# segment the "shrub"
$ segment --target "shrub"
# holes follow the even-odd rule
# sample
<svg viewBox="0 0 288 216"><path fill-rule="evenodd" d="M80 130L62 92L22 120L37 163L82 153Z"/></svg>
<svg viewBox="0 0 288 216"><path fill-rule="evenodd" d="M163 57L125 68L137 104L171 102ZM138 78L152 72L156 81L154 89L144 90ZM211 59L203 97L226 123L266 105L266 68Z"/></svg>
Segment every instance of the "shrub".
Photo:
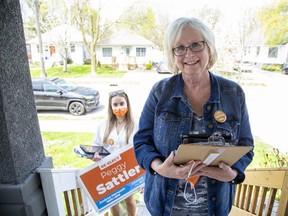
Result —
<svg viewBox="0 0 288 216"><path fill-rule="evenodd" d="M147 62L145 66L146 70L151 70L152 68L152 63L150 61L148 64Z"/></svg>
<svg viewBox="0 0 288 216"><path fill-rule="evenodd" d="M281 71L281 65L262 65L262 69L264 70L271 71Z"/></svg>
<svg viewBox="0 0 288 216"><path fill-rule="evenodd" d="M67 59L67 64L72 64L73 62L73 61L69 56Z"/></svg>
<svg viewBox="0 0 288 216"><path fill-rule="evenodd" d="M267 167L288 167L288 155L286 154L281 153L278 148L273 148L273 150L268 152L264 152L264 161L265 159L264 166Z"/></svg>
<svg viewBox="0 0 288 216"><path fill-rule="evenodd" d="M91 59L85 59L84 61L84 65L91 65Z"/></svg>

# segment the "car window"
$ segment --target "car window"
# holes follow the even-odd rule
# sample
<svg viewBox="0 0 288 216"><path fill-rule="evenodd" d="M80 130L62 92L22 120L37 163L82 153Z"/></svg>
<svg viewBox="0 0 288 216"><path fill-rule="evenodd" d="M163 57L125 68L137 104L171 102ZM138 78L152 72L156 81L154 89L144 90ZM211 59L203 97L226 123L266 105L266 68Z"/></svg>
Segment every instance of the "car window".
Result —
<svg viewBox="0 0 288 216"><path fill-rule="evenodd" d="M41 83L32 83L33 89L33 91L43 91L43 87Z"/></svg>
<svg viewBox="0 0 288 216"><path fill-rule="evenodd" d="M43 88L45 92L58 92L56 91L60 90L57 86L50 84L43 84Z"/></svg>
<svg viewBox="0 0 288 216"><path fill-rule="evenodd" d="M58 79L54 81L55 84L60 87L66 90L67 91L72 91L78 87L74 84L63 79Z"/></svg>

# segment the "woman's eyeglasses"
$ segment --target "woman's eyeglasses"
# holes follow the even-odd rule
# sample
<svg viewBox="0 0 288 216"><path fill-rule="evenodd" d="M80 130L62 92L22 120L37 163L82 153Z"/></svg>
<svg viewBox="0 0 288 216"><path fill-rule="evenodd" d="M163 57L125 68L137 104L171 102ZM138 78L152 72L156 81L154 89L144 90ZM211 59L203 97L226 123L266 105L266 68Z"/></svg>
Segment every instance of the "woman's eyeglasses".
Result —
<svg viewBox="0 0 288 216"><path fill-rule="evenodd" d="M198 52L202 51L205 47L205 41L200 41L198 42L193 42L190 46L186 47L182 45L178 47L172 49L173 52L175 56L181 56L186 54L187 52L188 47L190 50L194 52Z"/></svg>
<svg viewBox="0 0 288 216"><path fill-rule="evenodd" d="M115 90L117 91L113 91L109 93L109 96L112 97L123 94L126 94L124 90Z"/></svg>

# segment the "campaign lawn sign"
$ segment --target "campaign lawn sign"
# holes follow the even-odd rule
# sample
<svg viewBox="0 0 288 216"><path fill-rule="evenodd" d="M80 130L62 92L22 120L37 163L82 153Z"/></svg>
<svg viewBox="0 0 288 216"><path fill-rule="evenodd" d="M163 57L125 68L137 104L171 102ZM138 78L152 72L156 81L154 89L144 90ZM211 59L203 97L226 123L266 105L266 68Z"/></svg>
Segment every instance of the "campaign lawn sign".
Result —
<svg viewBox="0 0 288 216"><path fill-rule="evenodd" d="M140 188L144 187L145 175L145 170L141 169L137 162L134 154L134 150L133 145L129 145L119 150L114 152L108 156L104 157L101 161L97 162L82 170L77 173L77 179L81 187L83 188L95 209L99 214L115 205L134 193Z"/></svg>

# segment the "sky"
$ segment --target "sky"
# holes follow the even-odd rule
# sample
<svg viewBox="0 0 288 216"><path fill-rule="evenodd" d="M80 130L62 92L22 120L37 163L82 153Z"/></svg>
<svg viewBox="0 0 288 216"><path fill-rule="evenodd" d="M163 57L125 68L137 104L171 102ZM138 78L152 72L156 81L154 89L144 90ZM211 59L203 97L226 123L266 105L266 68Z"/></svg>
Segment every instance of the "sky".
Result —
<svg viewBox="0 0 288 216"><path fill-rule="evenodd" d="M171 21L179 17L184 16L190 17L192 16L196 16L197 10L205 7L219 9L222 13L225 18L229 21L237 20L241 19L243 12L249 8L259 8L264 5L270 5L274 2L279 0L93 0L90 2L92 2L98 5L100 1L103 6L104 4L103 10L102 10L107 17L111 19L116 19L120 15L124 8L126 8L134 4L140 4L144 7L149 7L153 9L155 13L167 16L168 15ZM55 0L45 0L53 2ZM26 0L20 0L21 2Z"/></svg>
<svg viewBox="0 0 288 216"><path fill-rule="evenodd" d="M193 16L192 11L205 7L216 8L220 10L230 18L240 18L242 13L249 8L258 8L264 5L269 5L273 3L273 2L278 0L140 0L141 4L146 5L154 9L156 13L163 14L168 14L171 20L175 19L182 16ZM120 13L121 9L122 8L137 2L137 0L123 0L119 1L111 0L105 0L106 4L109 4L109 12L110 10L109 17Z"/></svg>
<svg viewBox="0 0 288 216"><path fill-rule="evenodd" d="M117 19L120 15L123 9L134 4L140 4L144 7L149 7L153 9L156 14L164 15L166 18L168 15L170 22L171 22L177 18L184 16L187 17L193 17L200 18L202 17L197 17L199 10L205 8L214 9L218 9L221 13L218 28L221 28L221 34L228 34L232 35L239 34L239 25L241 21L247 20L247 14L244 18L244 13L249 9L255 10L267 5L272 5L274 1L280 1L278 0L123 0L119 1L111 0L102 0L102 3L105 2L103 9L103 14L107 15L111 19ZM219 36L219 32L217 31L219 40L225 36ZM95 0L96 2L100 0Z"/></svg>

